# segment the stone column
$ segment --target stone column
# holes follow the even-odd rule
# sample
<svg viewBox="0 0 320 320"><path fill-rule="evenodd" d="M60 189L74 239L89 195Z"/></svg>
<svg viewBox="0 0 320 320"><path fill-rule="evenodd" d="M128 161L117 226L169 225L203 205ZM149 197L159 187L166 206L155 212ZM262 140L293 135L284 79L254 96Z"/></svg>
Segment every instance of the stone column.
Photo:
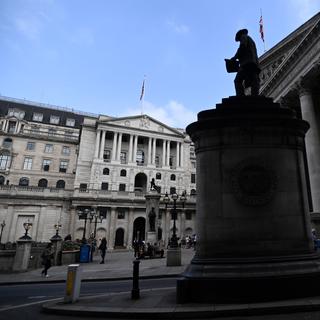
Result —
<svg viewBox="0 0 320 320"><path fill-rule="evenodd" d="M180 219L179 220L180 224L179 222L180 228L179 228L180 230L180 241L185 234L185 225L186 219L185 208L183 208L181 212L181 215L179 217Z"/></svg>
<svg viewBox="0 0 320 320"><path fill-rule="evenodd" d="M176 168L179 168L180 166L180 144L178 141L176 144Z"/></svg>
<svg viewBox="0 0 320 320"><path fill-rule="evenodd" d="M112 153L112 160L115 160L116 159L117 147L117 139L118 133L116 132L114 132L113 142Z"/></svg>
<svg viewBox="0 0 320 320"><path fill-rule="evenodd" d="M148 139L148 148L147 163L148 165L152 163L151 159L152 143L152 139L150 136Z"/></svg>
<svg viewBox="0 0 320 320"><path fill-rule="evenodd" d="M113 249L114 248L115 238L116 220L116 207L111 207L111 217L110 221L109 234L108 245L109 249Z"/></svg>
<svg viewBox="0 0 320 320"><path fill-rule="evenodd" d="M168 245L168 242L171 236L171 230L170 232L171 224L171 218L170 209L167 209L165 213L165 231L164 229L165 236L164 241L165 239L165 244Z"/></svg>
<svg viewBox="0 0 320 320"><path fill-rule="evenodd" d="M162 167L165 167L166 165L166 140L163 140L163 144L162 155Z"/></svg>
<svg viewBox="0 0 320 320"><path fill-rule="evenodd" d="M184 145L185 144L181 143L180 148L180 165L183 169L184 165Z"/></svg>
<svg viewBox="0 0 320 320"><path fill-rule="evenodd" d="M133 155L132 162L135 163L136 163L137 147L138 141L138 137L136 134L134 137L134 142Z"/></svg>
<svg viewBox="0 0 320 320"><path fill-rule="evenodd" d="M153 138L152 154L152 164L155 165L156 153L156 138Z"/></svg>
<svg viewBox="0 0 320 320"><path fill-rule="evenodd" d="M72 206L70 208L70 222L69 231L71 235L73 240L75 239L75 230L76 218L77 214L76 211L76 207Z"/></svg>
<svg viewBox="0 0 320 320"><path fill-rule="evenodd" d="M166 166L169 167L170 165L170 141L167 141L167 147L166 162Z"/></svg>
<svg viewBox="0 0 320 320"><path fill-rule="evenodd" d="M128 229L127 235L128 233L128 239L127 244L128 248L132 247L133 229L134 213L134 209L135 208L131 207L129 209L128 224L128 226L127 231Z"/></svg>
<svg viewBox="0 0 320 320"><path fill-rule="evenodd" d="M105 140L106 132L104 129L102 132L101 144L100 149L100 154L99 158L102 159L103 159L105 144Z"/></svg>
<svg viewBox="0 0 320 320"><path fill-rule="evenodd" d="M122 135L124 134L120 133L119 132L118 140L117 151L117 155L116 160L119 161L120 161L120 157L122 145Z"/></svg>
<svg viewBox="0 0 320 320"><path fill-rule="evenodd" d="M317 112L316 112L314 104L311 90L305 88L301 88L299 93L302 115L303 119L309 122L310 126L310 130L307 132L305 141L310 183L311 192L313 208L313 212L320 212L320 138Z"/></svg>
<svg viewBox="0 0 320 320"><path fill-rule="evenodd" d="M17 241L16 252L14 259L12 270L16 272L23 272L27 271L29 263L31 250L32 240L32 238L27 236L28 237L22 237Z"/></svg>
<svg viewBox="0 0 320 320"><path fill-rule="evenodd" d="M130 135L129 144L128 160L128 163L131 163L132 161L132 157L133 141L133 135Z"/></svg>
<svg viewBox="0 0 320 320"><path fill-rule="evenodd" d="M98 130L96 135L95 150L94 158L98 158L99 156L100 144L101 130Z"/></svg>

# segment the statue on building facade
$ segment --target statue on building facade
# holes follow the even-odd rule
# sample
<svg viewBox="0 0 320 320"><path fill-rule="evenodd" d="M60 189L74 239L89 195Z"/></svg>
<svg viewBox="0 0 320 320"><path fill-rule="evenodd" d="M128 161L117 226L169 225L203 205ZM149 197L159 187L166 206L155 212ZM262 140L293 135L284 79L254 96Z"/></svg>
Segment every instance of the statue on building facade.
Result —
<svg viewBox="0 0 320 320"><path fill-rule="evenodd" d="M245 96L245 88L251 87L251 95L255 96L259 95L260 83L259 75L260 71L258 58L256 46L254 41L248 34L248 29L242 29L237 32L235 37L235 41L240 42L239 48L234 56L230 59L225 59L228 72L237 72L237 74L234 81L236 93L237 96Z"/></svg>

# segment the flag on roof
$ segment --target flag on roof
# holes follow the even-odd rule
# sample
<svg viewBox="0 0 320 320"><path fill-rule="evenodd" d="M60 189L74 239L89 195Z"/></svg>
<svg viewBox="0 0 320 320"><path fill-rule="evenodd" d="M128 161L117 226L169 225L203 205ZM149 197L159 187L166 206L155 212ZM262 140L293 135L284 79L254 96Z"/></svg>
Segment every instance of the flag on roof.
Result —
<svg viewBox="0 0 320 320"><path fill-rule="evenodd" d="M262 14L261 14L259 22L259 30L262 41L264 42L264 36L263 21Z"/></svg>
<svg viewBox="0 0 320 320"><path fill-rule="evenodd" d="M140 101L143 99L144 93L145 80L143 80L143 82L141 90Z"/></svg>

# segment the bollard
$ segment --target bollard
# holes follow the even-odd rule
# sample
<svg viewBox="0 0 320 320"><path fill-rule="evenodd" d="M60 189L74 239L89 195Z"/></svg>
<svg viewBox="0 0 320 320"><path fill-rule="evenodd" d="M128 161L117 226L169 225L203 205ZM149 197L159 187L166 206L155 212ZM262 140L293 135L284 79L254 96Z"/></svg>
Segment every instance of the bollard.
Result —
<svg viewBox="0 0 320 320"><path fill-rule="evenodd" d="M139 268L140 260L134 260L133 263L133 285L131 293L131 299L139 299L140 297L139 280Z"/></svg>
<svg viewBox="0 0 320 320"><path fill-rule="evenodd" d="M68 266L67 278L66 283L66 288L64 300L65 303L72 303L76 302L79 298L80 292L81 280L80 269L79 264L72 264Z"/></svg>

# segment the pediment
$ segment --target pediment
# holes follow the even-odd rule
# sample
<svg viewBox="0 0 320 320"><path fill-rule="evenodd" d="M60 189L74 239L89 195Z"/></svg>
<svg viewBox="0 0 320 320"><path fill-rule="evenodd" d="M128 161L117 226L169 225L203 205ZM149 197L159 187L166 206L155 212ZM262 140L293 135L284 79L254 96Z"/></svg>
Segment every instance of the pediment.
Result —
<svg viewBox="0 0 320 320"><path fill-rule="evenodd" d="M313 66L309 66L306 64L313 64L318 59L317 56L313 56L309 61L302 61L301 57L305 56L307 53L310 54L310 48L314 47L314 43L319 43L320 12L313 17L268 51L259 58L261 71L260 76L261 93L268 96L271 95L272 87L279 86L279 82L291 68L297 69L298 64L304 63L305 65L299 67L300 70L304 69L308 70Z"/></svg>
<svg viewBox="0 0 320 320"><path fill-rule="evenodd" d="M172 128L161 122L147 115L138 115L140 116L135 116L116 118L108 119L100 121L101 124L108 124L112 126L123 127L128 129L132 128L133 129L153 132L163 134L175 135L184 136L181 132L174 128Z"/></svg>

